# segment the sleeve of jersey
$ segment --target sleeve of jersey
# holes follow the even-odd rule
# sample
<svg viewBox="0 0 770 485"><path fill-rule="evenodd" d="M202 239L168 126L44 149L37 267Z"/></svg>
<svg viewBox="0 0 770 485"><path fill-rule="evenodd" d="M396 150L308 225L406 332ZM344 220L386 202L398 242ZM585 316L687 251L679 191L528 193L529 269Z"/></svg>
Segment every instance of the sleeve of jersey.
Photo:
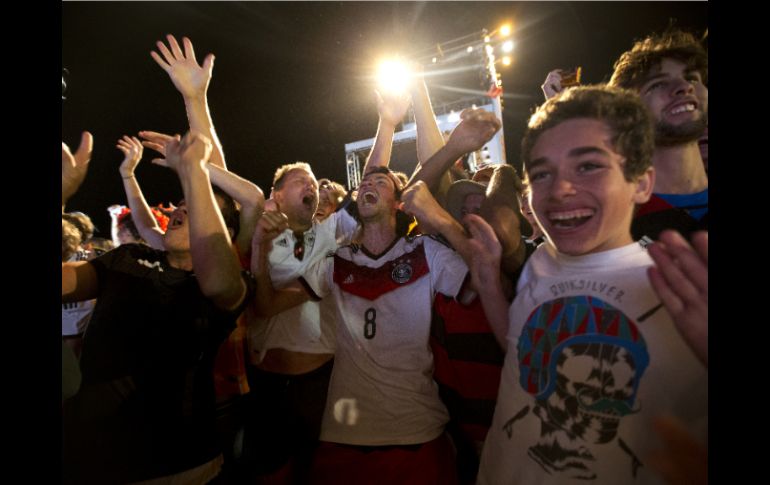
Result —
<svg viewBox="0 0 770 485"><path fill-rule="evenodd" d="M424 244L425 252L428 262L433 286L437 291L446 295L457 296L468 273L468 268L458 253L444 244L426 235Z"/></svg>
<svg viewBox="0 0 770 485"><path fill-rule="evenodd" d="M318 260L308 266L299 280L311 294L312 299L321 299L329 295L331 291L331 283L334 261L334 257L331 254Z"/></svg>
<svg viewBox="0 0 770 485"><path fill-rule="evenodd" d="M336 241L348 241L352 236L358 225L358 221L346 210L339 210L332 215L336 222L335 235Z"/></svg>

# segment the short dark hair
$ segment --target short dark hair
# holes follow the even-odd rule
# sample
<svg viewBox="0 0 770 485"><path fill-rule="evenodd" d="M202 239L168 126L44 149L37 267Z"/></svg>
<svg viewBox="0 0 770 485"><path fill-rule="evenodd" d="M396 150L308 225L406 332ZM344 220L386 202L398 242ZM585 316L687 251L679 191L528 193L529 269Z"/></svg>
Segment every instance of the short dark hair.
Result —
<svg viewBox="0 0 770 485"><path fill-rule="evenodd" d="M623 168L624 176L627 181L632 181L644 173L651 165L652 154L654 149L654 136L652 118L637 94L632 91L601 85L591 85L572 88L563 91L540 106L531 117L523 138L521 154L528 184L527 166L531 161L531 152L539 137L546 131L568 120L582 118L595 119L606 123L612 134L612 142L616 152L627 158Z"/></svg>
<svg viewBox="0 0 770 485"><path fill-rule="evenodd" d="M696 38L693 34L679 30L670 30L660 34L653 34L640 41L636 42L630 50L623 53L614 65L614 72L609 82L609 85L629 89L639 89L648 77L652 69L660 65L664 58L675 59L687 65L688 70L693 70L700 73L703 84L708 84L708 55L702 44Z"/></svg>
<svg viewBox="0 0 770 485"><path fill-rule="evenodd" d="M385 166L378 166L368 170L364 175L364 178L372 174L385 174L394 182L396 199L400 200L404 188L409 178L402 172L394 171Z"/></svg>

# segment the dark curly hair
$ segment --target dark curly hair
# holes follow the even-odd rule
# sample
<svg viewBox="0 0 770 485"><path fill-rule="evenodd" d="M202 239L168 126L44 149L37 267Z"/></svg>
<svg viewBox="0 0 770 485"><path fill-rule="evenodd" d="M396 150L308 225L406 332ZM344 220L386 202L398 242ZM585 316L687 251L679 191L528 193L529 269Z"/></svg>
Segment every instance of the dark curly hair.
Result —
<svg viewBox="0 0 770 485"><path fill-rule="evenodd" d="M546 131L565 121L580 118L596 119L606 123L612 133L612 142L616 152L627 158L623 168L624 176L627 181L632 181L644 173L651 165L651 160L654 147L654 135L651 117L637 94L631 91L603 85L588 85L565 90L542 104L530 118L527 129L523 137L521 154L526 176L528 165L531 161L531 152L539 137Z"/></svg>
<svg viewBox="0 0 770 485"><path fill-rule="evenodd" d="M685 64L688 69L699 72L704 85L708 85L708 55L702 44L693 34L678 30L670 30L660 34L654 34L634 44L631 50L624 52L615 63L613 74L608 85L629 89L637 89L641 87L649 76L651 70L660 65L664 58L675 59Z"/></svg>

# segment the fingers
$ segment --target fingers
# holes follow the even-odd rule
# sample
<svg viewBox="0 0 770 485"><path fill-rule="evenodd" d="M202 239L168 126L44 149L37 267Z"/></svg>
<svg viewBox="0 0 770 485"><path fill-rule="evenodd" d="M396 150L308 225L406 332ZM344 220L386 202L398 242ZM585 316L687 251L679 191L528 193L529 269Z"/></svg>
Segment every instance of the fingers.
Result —
<svg viewBox="0 0 770 485"><path fill-rule="evenodd" d="M192 43L188 37L184 36L182 40L183 40L184 52L185 52L184 57L192 60L197 62L194 50Z"/></svg>
<svg viewBox="0 0 770 485"><path fill-rule="evenodd" d="M692 236L691 240L693 246L701 259L707 266L708 262L708 231L699 231Z"/></svg>
<svg viewBox="0 0 770 485"><path fill-rule="evenodd" d="M500 244L492 227L478 215L472 214L468 214L464 216L463 221L467 226L472 238L484 244L485 247L490 248L497 245L499 248Z"/></svg>
<svg viewBox="0 0 770 485"><path fill-rule="evenodd" d="M81 134L81 140L77 150L74 154L71 154L69 147L66 144L62 143L62 157L72 158L75 166L83 166L90 161L93 150L93 137L90 132L86 131Z"/></svg>
<svg viewBox="0 0 770 485"><path fill-rule="evenodd" d="M150 54L153 59L164 71L168 72L170 69L170 65L159 56L155 51L151 51ZM159 45L162 45L162 43L158 42Z"/></svg>
<svg viewBox="0 0 770 485"><path fill-rule="evenodd" d="M166 37L168 41L170 47L175 59L178 60L184 60L184 55L177 41L173 35L169 34Z"/></svg>
<svg viewBox="0 0 770 485"><path fill-rule="evenodd" d="M165 145L147 141L142 141L142 145L145 147L149 148L162 154L165 154Z"/></svg>
<svg viewBox="0 0 770 485"><path fill-rule="evenodd" d="M707 261L702 260L698 252L676 231L665 231L660 235L659 240L663 245L655 249L653 259L657 256L667 265L659 266L663 275L668 281L670 285L677 285L676 289L680 288L689 293L691 288L695 290L695 296L699 293L708 295L708 272ZM707 254L707 239L705 243L700 242Z"/></svg>
<svg viewBox="0 0 770 485"><path fill-rule="evenodd" d="M151 131L147 131L143 130L138 132L139 136L148 140L151 140L159 143L163 143L174 138L169 135L157 132Z"/></svg>
<svg viewBox="0 0 770 485"><path fill-rule="evenodd" d="M215 58L216 57L212 54L208 54L204 60L202 67L205 71L209 73L213 70L213 66Z"/></svg>
<svg viewBox="0 0 770 485"><path fill-rule="evenodd" d="M165 58L166 67L170 67L170 64L173 64L176 60L174 56L162 41L156 41L156 45L163 56L164 60ZM162 63L160 67L163 67Z"/></svg>
<svg viewBox="0 0 770 485"><path fill-rule="evenodd" d="M648 268L647 272L650 283L654 290L672 316L680 315L684 310L684 303L668 284L665 278L661 275L660 270L655 266Z"/></svg>
<svg viewBox="0 0 770 485"><path fill-rule="evenodd" d="M263 210L266 212L271 211L278 211L278 206L275 200L273 199L269 199L265 201L265 202Z"/></svg>

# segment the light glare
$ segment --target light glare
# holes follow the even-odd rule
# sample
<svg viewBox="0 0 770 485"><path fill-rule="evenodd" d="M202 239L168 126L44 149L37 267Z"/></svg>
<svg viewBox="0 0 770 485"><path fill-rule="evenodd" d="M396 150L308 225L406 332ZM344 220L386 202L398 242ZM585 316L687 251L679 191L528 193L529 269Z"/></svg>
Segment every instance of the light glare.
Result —
<svg viewBox="0 0 770 485"><path fill-rule="evenodd" d="M502 48L503 52L511 52L513 49L514 45L512 40L510 40L503 43Z"/></svg>
<svg viewBox="0 0 770 485"><path fill-rule="evenodd" d="M393 60L386 60L381 63L378 70L378 79L380 87L386 92L395 93L402 92L405 90L409 75L409 74L405 66L400 62Z"/></svg>

